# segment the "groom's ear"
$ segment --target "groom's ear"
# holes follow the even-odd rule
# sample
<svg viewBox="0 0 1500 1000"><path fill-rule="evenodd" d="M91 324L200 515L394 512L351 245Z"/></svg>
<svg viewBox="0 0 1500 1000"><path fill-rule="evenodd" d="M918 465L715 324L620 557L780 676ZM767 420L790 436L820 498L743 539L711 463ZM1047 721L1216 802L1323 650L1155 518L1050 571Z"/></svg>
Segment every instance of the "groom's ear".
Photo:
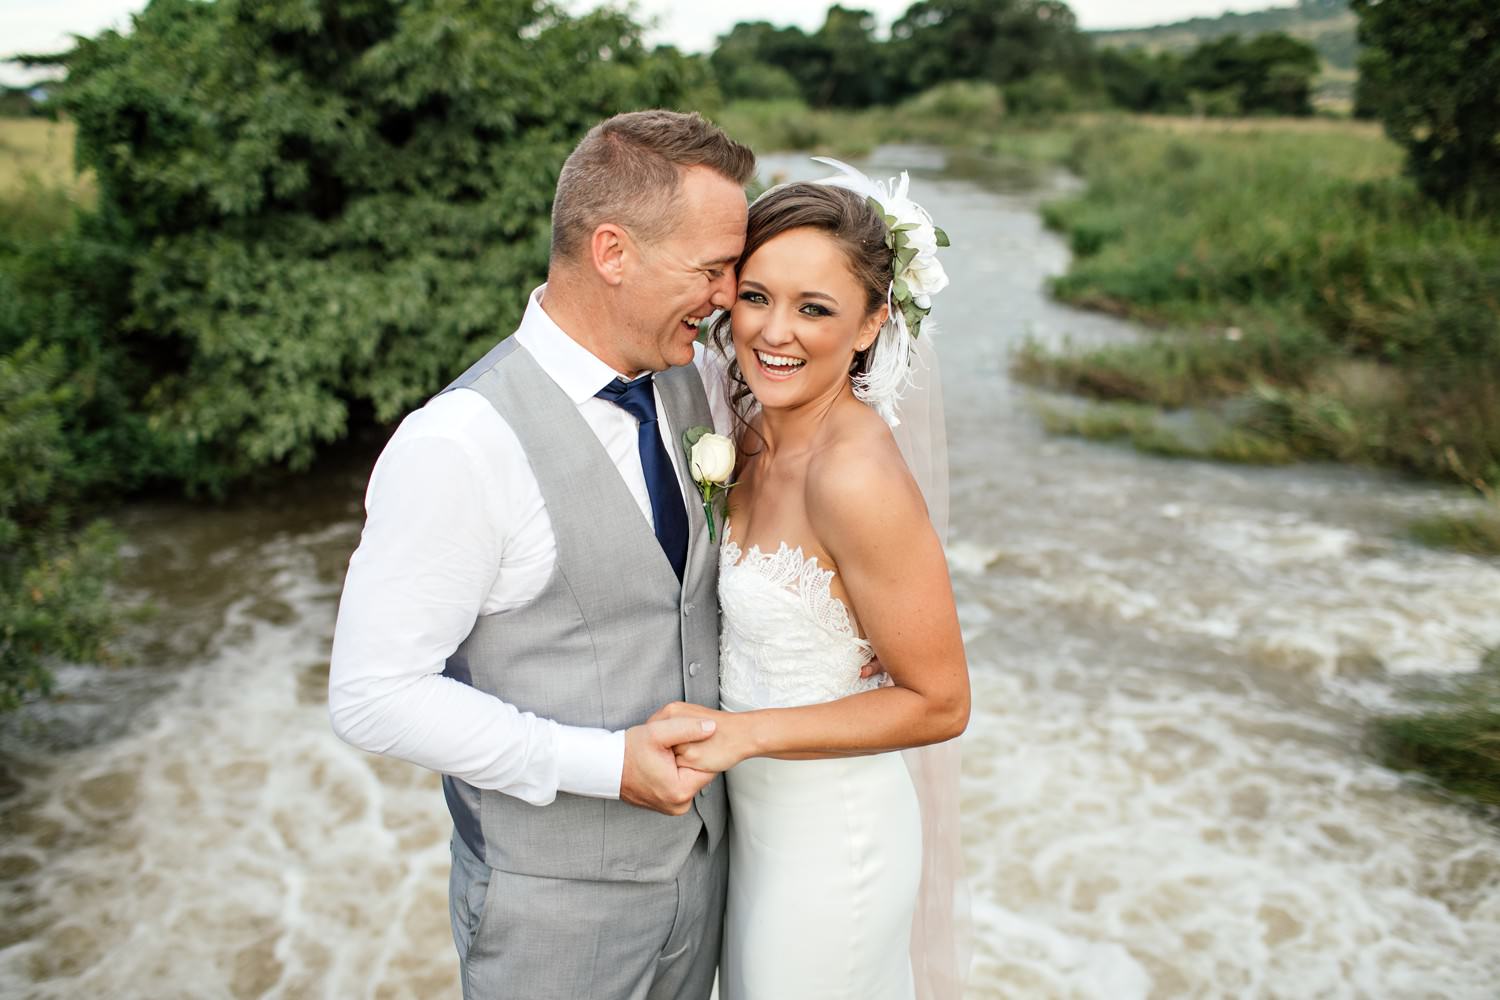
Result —
<svg viewBox="0 0 1500 1000"><path fill-rule="evenodd" d="M594 230L590 244L591 264L600 277L610 286L617 286L623 282L626 256L629 246L628 237L623 228L612 223L602 223Z"/></svg>

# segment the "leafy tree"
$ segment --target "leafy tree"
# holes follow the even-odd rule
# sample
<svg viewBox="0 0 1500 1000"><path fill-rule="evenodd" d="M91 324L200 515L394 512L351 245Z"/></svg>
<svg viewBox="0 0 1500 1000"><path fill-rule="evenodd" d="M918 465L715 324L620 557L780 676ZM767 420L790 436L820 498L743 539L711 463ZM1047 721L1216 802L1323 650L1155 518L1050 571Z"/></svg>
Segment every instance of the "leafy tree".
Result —
<svg viewBox="0 0 1500 1000"><path fill-rule="evenodd" d="M827 72L813 96L812 103L817 106L861 108L888 101L890 88L886 73L886 48L874 38L875 17L871 11L846 8L835 3L829 10L824 23L813 38L827 54Z"/></svg>
<svg viewBox="0 0 1500 1000"><path fill-rule="evenodd" d="M919 0L892 27L893 56L910 91L917 91L945 81L960 79L987 80L1006 86L1046 70L1076 84L1091 83L1092 61L1086 38L1079 32L1072 10L1060 0Z"/></svg>
<svg viewBox="0 0 1500 1000"><path fill-rule="evenodd" d="M1187 94L1183 83L1181 58L1171 53L1150 54L1139 50L1102 49L1097 55L1097 70L1101 89L1112 105L1133 111L1158 112L1182 110L1187 107Z"/></svg>
<svg viewBox="0 0 1500 1000"><path fill-rule="evenodd" d="M1441 202L1456 203L1468 200L1492 210L1500 206L1500 52L1500 6L1490 0L1379 0L1354 0L1351 4L1359 18L1359 40L1365 48L1360 60L1359 107L1380 117L1390 137L1407 150L1407 169L1425 194Z"/></svg>
<svg viewBox="0 0 1500 1000"><path fill-rule="evenodd" d="M549 4L527 0L152 0L126 35L108 31L74 49L62 102L78 125L78 162L97 172L102 214L118 221L119 246L129 259L129 316L109 333L150 375L141 406L163 454L186 455L175 470L192 482L216 487L268 464L308 465L318 445L343 436L353 420L393 421L514 325L528 289L545 274L551 192L566 152L589 125L623 108L673 105L708 82L702 65L670 49L647 50L626 14L604 10L573 19Z"/></svg>
<svg viewBox="0 0 1500 1000"><path fill-rule="evenodd" d="M1307 115L1312 113L1310 98L1312 82L1319 71L1319 62L1315 49L1282 33L1269 33L1245 42L1235 35L1227 35L1202 44L1183 59L1183 81L1188 88L1206 95L1233 95L1224 113Z"/></svg>
<svg viewBox="0 0 1500 1000"><path fill-rule="evenodd" d="M810 35L795 27L777 28L766 22L741 22L722 38L709 61L726 96L756 98L794 96L784 93L784 79L795 81L796 95L814 107L866 107L889 99L885 46L874 39L875 16L870 11L846 8L836 4L830 8L821 29Z"/></svg>

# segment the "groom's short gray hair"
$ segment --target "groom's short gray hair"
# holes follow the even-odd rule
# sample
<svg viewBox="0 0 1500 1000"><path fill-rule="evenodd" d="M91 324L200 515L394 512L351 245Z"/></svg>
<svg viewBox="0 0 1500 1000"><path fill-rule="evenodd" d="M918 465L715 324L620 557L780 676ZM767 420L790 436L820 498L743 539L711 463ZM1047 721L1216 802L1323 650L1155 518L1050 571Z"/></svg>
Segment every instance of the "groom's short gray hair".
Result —
<svg viewBox="0 0 1500 1000"><path fill-rule="evenodd" d="M677 221L675 209L683 167L706 166L739 185L746 185L754 175L755 159L752 151L697 114L656 109L619 114L594 126L566 159L559 178L552 211L551 261L555 263L577 256L597 227L606 222L619 223L644 242L651 242L671 232Z"/></svg>

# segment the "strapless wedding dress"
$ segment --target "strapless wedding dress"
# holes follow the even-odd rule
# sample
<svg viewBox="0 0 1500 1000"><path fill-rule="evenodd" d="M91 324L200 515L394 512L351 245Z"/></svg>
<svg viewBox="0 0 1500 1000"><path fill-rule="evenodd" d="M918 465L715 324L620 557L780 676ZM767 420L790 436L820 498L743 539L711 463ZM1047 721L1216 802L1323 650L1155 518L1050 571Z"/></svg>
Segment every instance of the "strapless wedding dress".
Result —
<svg viewBox="0 0 1500 1000"><path fill-rule="evenodd" d="M909 950L912 918L921 871L921 825L918 800L906 765L899 753L800 762L753 757L726 774L731 807L729 888L719 987L720 1000L913 1000L914 990ZM878 680L858 677L872 650L854 631L846 606L829 592L834 573L783 543L776 553L742 552L726 531L720 560L721 650L721 705L729 711L798 706L833 700L878 686Z"/></svg>

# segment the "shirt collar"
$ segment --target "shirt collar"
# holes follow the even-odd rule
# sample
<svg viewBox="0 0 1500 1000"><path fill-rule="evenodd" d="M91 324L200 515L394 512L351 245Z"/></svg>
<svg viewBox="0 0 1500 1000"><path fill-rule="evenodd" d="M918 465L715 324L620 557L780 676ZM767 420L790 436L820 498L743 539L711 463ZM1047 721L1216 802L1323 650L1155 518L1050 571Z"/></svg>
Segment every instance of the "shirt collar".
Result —
<svg viewBox="0 0 1500 1000"><path fill-rule="evenodd" d="M531 292L524 316L514 335L542 368L576 405L596 395L599 390L621 375L566 333L547 313L541 304L547 286L543 284Z"/></svg>

